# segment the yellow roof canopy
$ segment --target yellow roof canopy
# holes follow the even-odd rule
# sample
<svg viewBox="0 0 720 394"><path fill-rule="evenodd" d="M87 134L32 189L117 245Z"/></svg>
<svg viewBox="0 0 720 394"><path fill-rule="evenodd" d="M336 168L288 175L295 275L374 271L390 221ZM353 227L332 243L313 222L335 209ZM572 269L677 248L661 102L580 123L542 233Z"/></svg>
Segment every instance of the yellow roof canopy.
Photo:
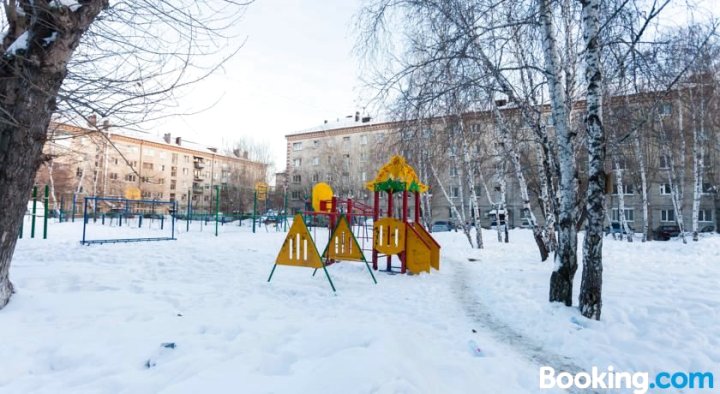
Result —
<svg viewBox="0 0 720 394"><path fill-rule="evenodd" d="M370 182L366 183L366 187L373 191L386 191L395 192L402 191L425 192L428 190L428 186L420 182L413 168L405 160L402 156L394 155L378 172L374 180Z"/></svg>

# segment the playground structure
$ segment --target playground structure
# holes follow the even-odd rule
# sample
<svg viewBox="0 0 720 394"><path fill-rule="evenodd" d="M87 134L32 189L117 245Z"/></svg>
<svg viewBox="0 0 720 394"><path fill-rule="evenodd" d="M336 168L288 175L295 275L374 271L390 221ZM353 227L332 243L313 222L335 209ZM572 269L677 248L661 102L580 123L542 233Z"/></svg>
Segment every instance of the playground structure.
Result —
<svg viewBox="0 0 720 394"><path fill-rule="evenodd" d="M396 155L378 171L376 178L372 181L367 183L366 187L374 192L373 205L373 244L372 259L373 269L378 270L378 260L382 255L386 256L386 271L392 272L392 255L398 255L400 262L400 272L405 274L408 270L413 273L430 272L430 267L439 270L439 254L440 246L420 223L420 194L427 191L428 187L420 182L413 168L400 156ZM402 193L402 204L399 217L394 217L393 198L394 193ZM408 202L409 192L414 194L414 221L408 221ZM386 217L380 217L380 193L387 193L387 202Z"/></svg>
<svg viewBox="0 0 720 394"><path fill-rule="evenodd" d="M284 265L314 268L313 276L322 268L334 292L335 287L327 270L328 266L340 261L360 261L365 263L375 283L374 270L378 270L378 258L386 257L386 272L393 273L392 256L397 255L400 262L399 273L411 273L430 272L431 267L439 270L439 245L420 223L420 193L427 191L427 186L421 183L414 171L401 156L393 156L389 162L380 169L375 179L365 185L374 192L373 207L354 201L350 198L342 199L334 196L330 186L321 182L313 187L312 210L296 216L278 256L268 279L269 283L278 265ZM309 217L314 223L319 218L326 218L329 236L326 246L321 255L316 247L317 235L313 238L305 224ZM399 215L394 215L393 199L394 193L402 193L402 203ZM414 193L414 221L408 219L408 193ZM380 194L388 193L386 214L381 218ZM371 252L372 271L363 251ZM367 232L367 221L372 220L372 231ZM364 240L369 241L366 249Z"/></svg>
<svg viewBox="0 0 720 394"><path fill-rule="evenodd" d="M175 240L175 220L174 215L177 210L177 203L173 201L145 200L121 198L91 197L85 197L83 215L83 234L81 243L85 245L96 244ZM154 235L136 237L88 239L88 225L92 219L93 223L100 221L103 226L107 222L110 227L140 229L144 228L149 231L140 235ZM167 221L170 228L170 235L164 234ZM156 236L159 231L160 235ZM130 234L126 232L122 234Z"/></svg>

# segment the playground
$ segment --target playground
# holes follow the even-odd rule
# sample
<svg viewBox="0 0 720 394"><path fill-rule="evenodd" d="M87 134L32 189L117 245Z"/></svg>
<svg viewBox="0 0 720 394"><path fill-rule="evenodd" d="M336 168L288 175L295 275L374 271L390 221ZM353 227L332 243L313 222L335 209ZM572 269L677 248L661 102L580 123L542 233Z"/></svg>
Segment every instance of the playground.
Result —
<svg viewBox="0 0 720 394"><path fill-rule="evenodd" d="M720 248L720 236L681 249L673 242L630 245L623 242L607 242L606 312L602 321L582 323L576 310L546 303L546 285L553 264L538 264L531 231L513 230L511 244L488 242L482 251L469 249L462 233L445 232L436 236L442 248L441 270L412 276L376 273L378 284L374 285L363 262L343 262L327 267L338 292L333 294L323 274L312 276L312 269L279 266L271 283L265 281L288 233L261 230L253 234L250 225L225 227L217 238L212 230L178 234L176 241L124 243L84 246L78 243L83 223L49 223L49 238L19 239L11 274L17 292L0 317L0 333L7 342L0 350L0 392L222 392L229 387L251 392L304 392L395 393L473 392L479 386L491 392L524 393L536 385L538 366L532 360L540 354L543 361L581 366L611 365L627 370L685 369L691 359L696 370L712 370L718 363L720 292L703 278L720 274L720 268L711 258ZM685 343L683 353L664 351L667 342ZM668 317L683 313L683 318L666 325ZM487 230L483 236L491 240L494 232ZM660 258L664 269L655 269ZM698 269L687 270L688 261Z"/></svg>
<svg viewBox="0 0 720 394"><path fill-rule="evenodd" d="M68 221L46 220L36 205L35 237L30 237L32 212L24 224L25 236L19 240L10 274L17 292L0 317L0 333L7 345L0 348L0 392L162 392L166 393L225 392L230 388L250 392L440 393L449 392L555 393L560 391L536 389L538 368L545 365L564 370L589 370L594 365L613 365L617 370L648 371L688 369L711 370L719 363L720 290L705 278L720 275L717 259L720 237L714 236L678 249L676 242L635 244L608 241L604 248L606 277L603 321L583 320L577 309L547 303L547 282L554 265L538 262L531 230L512 229L512 243L487 242L484 250L469 249L462 233L442 232L424 242L416 222L412 201L423 188L399 162L391 160L368 185L377 197L372 207L337 198L329 185L318 187L314 209L287 220L287 229L251 220L228 222L157 215L171 205L128 198L110 201L115 211L103 212L101 201L82 200L83 216ZM402 208L392 207L382 193L399 194ZM684 343L684 352L667 352L667 343ZM306 226L318 218L325 218L323 226ZM81 233L98 244L81 244ZM492 239L494 231L482 229L485 239ZM583 275L579 267L575 287Z"/></svg>

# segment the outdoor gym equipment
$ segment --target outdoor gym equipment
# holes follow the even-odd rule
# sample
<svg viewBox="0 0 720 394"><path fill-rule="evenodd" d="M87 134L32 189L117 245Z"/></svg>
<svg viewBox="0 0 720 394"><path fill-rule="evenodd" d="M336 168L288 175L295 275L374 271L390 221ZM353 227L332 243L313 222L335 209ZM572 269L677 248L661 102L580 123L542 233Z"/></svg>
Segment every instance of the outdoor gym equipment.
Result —
<svg viewBox="0 0 720 394"><path fill-rule="evenodd" d="M25 215L30 216L30 226L31 224L30 238L35 238L36 222L36 217L42 217L43 223L43 239L47 239L48 231L48 218L50 214L49 207L49 186L45 184L44 191L44 197L41 202L42 204L42 215L39 216L37 207L38 201L38 187L34 185L32 196L32 209ZM25 219L23 218L20 227L19 238L23 239L24 225Z"/></svg>
<svg viewBox="0 0 720 394"><path fill-rule="evenodd" d="M175 215L177 211L177 203L173 201L145 200L121 198L93 197L84 197L84 203L82 244L87 245L93 244L175 240ZM88 229L95 229L100 232L99 228L91 225L90 218L95 225L100 219L100 225L104 226L107 221L108 227L116 227L110 233L120 233L128 237L88 239ZM167 234L165 222L169 221L170 234ZM158 222L153 229L153 222ZM109 234L106 229L102 234ZM165 219L168 214L170 219Z"/></svg>

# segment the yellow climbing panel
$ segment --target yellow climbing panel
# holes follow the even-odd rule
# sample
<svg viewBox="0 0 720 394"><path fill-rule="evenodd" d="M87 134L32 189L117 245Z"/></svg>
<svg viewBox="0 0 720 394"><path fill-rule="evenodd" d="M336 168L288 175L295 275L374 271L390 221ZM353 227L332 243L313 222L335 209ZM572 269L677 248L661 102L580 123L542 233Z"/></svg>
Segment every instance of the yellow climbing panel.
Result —
<svg viewBox="0 0 720 394"><path fill-rule="evenodd" d="M405 250L405 241L406 231L404 223L400 220L395 218L385 217L374 222L374 248L381 253L388 255L397 254Z"/></svg>
<svg viewBox="0 0 720 394"><path fill-rule="evenodd" d="M275 264L282 265L316 268L323 268L323 262L314 242L304 222L302 215L297 214L294 219L292 226L290 228L283 245L276 259Z"/></svg>
<svg viewBox="0 0 720 394"><path fill-rule="evenodd" d="M335 260L354 261L365 261L364 254L353 233L345 216L341 216L339 221L331 237L327 247L322 257Z"/></svg>

